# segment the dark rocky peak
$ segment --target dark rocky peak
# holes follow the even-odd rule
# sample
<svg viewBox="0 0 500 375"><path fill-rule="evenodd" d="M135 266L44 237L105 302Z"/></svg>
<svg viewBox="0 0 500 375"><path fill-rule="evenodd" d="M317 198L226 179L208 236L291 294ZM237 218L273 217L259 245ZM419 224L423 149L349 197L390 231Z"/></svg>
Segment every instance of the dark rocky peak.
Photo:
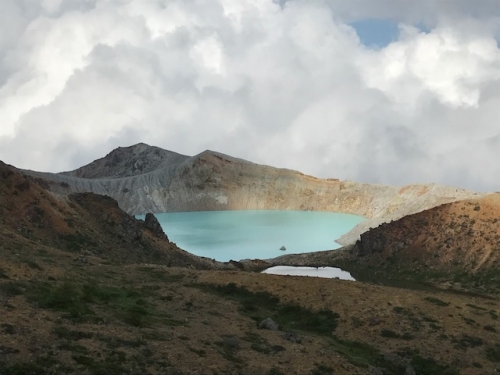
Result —
<svg viewBox="0 0 500 375"><path fill-rule="evenodd" d="M145 217L145 221L144 222L143 227L147 229L151 232L157 237L164 240L169 241L167 236L163 230L159 222L155 216L151 213L147 213Z"/></svg>
<svg viewBox="0 0 500 375"><path fill-rule="evenodd" d="M116 148L104 157L93 162L87 165L70 172L63 172L62 174L74 177L94 179L101 178L120 178L134 176L152 172L156 170L178 165L190 157L142 143L140 143L132 146Z"/></svg>

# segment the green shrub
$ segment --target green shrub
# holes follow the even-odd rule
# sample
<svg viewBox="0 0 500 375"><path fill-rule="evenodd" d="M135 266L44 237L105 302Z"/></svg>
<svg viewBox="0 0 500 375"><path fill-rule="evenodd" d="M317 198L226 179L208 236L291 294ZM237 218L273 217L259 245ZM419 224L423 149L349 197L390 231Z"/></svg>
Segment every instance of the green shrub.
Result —
<svg viewBox="0 0 500 375"><path fill-rule="evenodd" d="M312 370L311 375L329 375L334 374L334 371L332 367L321 364L315 364L315 368Z"/></svg>
<svg viewBox="0 0 500 375"><path fill-rule="evenodd" d="M0 279L9 279L9 278L5 273L5 271L3 271L0 267Z"/></svg>
<svg viewBox="0 0 500 375"><path fill-rule="evenodd" d="M483 345L483 341L482 339L478 337L472 336L466 334L462 334L459 339L453 339L452 342L456 344L457 347L462 349L471 348L477 347Z"/></svg>
<svg viewBox="0 0 500 375"><path fill-rule="evenodd" d="M384 337L389 338L393 338L406 340L410 340L414 339L414 336L410 335L412 334L406 333L402 334L402 335L395 332L391 330L385 329L384 328L381 332L381 336Z"/></svg>
<svg viewBox="0 0 500 375"><path fill-rule="evenodd" d="M79 284L71 281L66 281L61 284L42 283L34 287L31 291L30 296L30 300L43 308L47 308L66 312L66 318L76 322L95 320L96 318L95 314L90 307L91 304L103 305L108 307L108 311L112 312L115 317L131 325L141 327L149 325L151 318L154 314L154 311L149 303L143 299L138 291L131 289L99 285L94 280Z"/></svg>
<svg viewBox="0 0 500 375"><path fill-rule="evenodd" d="M29 297L30 300L36 303L41 307L66 312L69 319L75 321L83 321L87 315L91 315L94 313L87 306L83 298L83 293L76 283L66 281L58 285L47 283L38 284L35 288L31 290Z"/></svg>
<svg viewBox="0 0 500 375"><path fill-rule="evenodd" d="M12 297L23 294L26 290L25 285L23 282L15 281L6 281L8 282L4 282L0 283L0 293L1 293L7 297Z"/></svg>
<svg viewBox="0 0 500 375"><path fill-rule="evenodd" d="M391 330L385 329L384 328L381 332L381 336L383 337L390 338L398 338L401 336L395 332Z"/></svg>
<svg viewBox="0 0 500 375"><path fill-rule="evenodd" d="M336 351L343 356L352 364L356 366L366 368L379 362L380 355L380 351L376 348L368 344L357 341L349 340L343 340L336 337L332 340L332 345Z"/></svg>
<svg viewBox="0 0 500 375"><path fill-rule="evenodd" d="M89 332L85 332L73 330L71 330L63 326L56 326L53 331L59 338L68 340L72 340L89 339L93 337L93 333Z"/></svg>
<svg viewBox="0 0 500 375"><path fill-rule="evenodd" d="M425 297L424 299L438 306L443 307L448 306L451 304L447 302L446 302L434 297Z"/></svg>
<svg viewBox="0 0 500 375"><path fill-rule="evenodd" d="M484 326L484 330L489 331L495 333L497 332L496 328L492 327L494 326L486 325L488 326Z"/></svg>
<svg viewBox="0 0 500 375"><path fill-rule="evenodd" d="M486 348L485 353L486 351L486 358L492 362L500 362L500 345L498 344L493 344L495 345L490 345Z"/></svg>
<svg viewBox="0 0 500 375"><path fill-rule="evenodd" d="M410 365L411 364L417 374L436 375L457 375L460 373L453 368L447 365L441 364L437 362L432 358L424 358L418 355L417 355L412 358Z"/></svg>

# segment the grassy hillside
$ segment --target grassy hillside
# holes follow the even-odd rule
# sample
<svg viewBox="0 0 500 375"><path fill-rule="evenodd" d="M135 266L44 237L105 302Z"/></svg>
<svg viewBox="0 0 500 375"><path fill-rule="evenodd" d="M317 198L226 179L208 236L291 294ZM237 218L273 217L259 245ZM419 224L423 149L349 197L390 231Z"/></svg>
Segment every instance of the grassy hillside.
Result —
<svg viewBox="0 0 500 375"><path fill-rule="evenodd" d="M0 165L0 374L347 374L493 374L500 366L499 327L500 306L498 298L384 287L360 282L311 278L285 277L231 270L213 270L222 267L231 267L192 256L144 227L142 223L123 213L111 199L90 194L76 195L66 199L59 198L8 166ZM268 317L279 326L277 330L267 329L260 324Z"/></svg>

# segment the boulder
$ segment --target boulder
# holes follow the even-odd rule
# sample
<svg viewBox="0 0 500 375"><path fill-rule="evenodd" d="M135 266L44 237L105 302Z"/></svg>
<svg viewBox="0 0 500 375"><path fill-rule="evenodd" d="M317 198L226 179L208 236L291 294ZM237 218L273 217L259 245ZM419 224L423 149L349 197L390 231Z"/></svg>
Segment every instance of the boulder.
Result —
<svg viewBox="0 0 500 375"><path fill-rule="evenodd" d="M277 322L270 318L266 318L266 319L259 323L258 327L261 329L266 329L275 331L279 330L279 326Z"/></svg>
<svg viewBox="0 0 500 375"><path fill-rule="evenodd" d="M289 331L285 333L283 337L287 340L294 343L299 343L299 345L302 341L302 339L298 334Z"/></svg>

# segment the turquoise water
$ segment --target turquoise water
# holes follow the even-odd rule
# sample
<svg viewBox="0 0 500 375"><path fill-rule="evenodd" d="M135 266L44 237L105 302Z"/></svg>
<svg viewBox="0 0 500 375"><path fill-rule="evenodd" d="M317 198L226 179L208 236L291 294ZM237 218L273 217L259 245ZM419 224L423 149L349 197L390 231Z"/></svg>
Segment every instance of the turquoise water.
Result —
<svg viewBox="0 0 500 375"><path fill-rule="evenodd" d="M335 249L340 246L334 241L365 219L358 216L332 212L240 210L242 211L216 211L165 213L154 214L158 220L171 241L176 243L179 247L196 255L223 261L247 259L267 259L286 254L311 252L315 251ZM286 251L279 251L282 246L286 246ZM144 215L138 215L137 218L144 219Z"/></svg>

